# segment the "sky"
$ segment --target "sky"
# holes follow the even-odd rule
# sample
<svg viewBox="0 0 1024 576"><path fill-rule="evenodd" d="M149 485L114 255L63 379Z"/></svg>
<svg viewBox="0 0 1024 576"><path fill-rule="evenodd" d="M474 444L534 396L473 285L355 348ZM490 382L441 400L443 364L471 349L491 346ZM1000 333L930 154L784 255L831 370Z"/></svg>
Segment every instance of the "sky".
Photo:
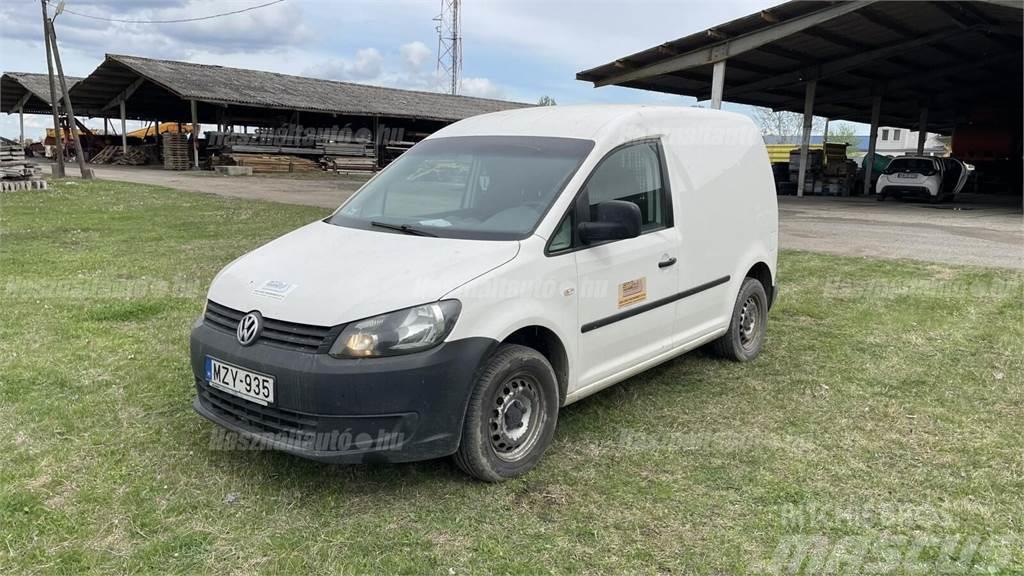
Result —
<svg viewBox="0 0 1024 576"><path fill-rule="evenodd" d="M442 90L443 81L436 74L437 35L435 18L440 12L440 0L289 0L240 14L198 22L173 24L115 23L72 14L68 11L100 18L130 20L163 20L202 16L260 5L268 0L65 0L66 10L55 22L65 74L87 76L103 59L106 52L238 67L411 89ZM606 103L646 103L694 105L693 98L615 87L592 88L592 84L577 81L574 73L779 3L772 0L462 0L463 51L462 94L534 103L545 94L561 104ZM0 0L0 68L4 71L47 72L39 0ZM39 139L49 117L27 115L26 137ZM18 137L18 115L1 114L0 135ZM723 108L749 113L747 106L725 104Z"/></svg>

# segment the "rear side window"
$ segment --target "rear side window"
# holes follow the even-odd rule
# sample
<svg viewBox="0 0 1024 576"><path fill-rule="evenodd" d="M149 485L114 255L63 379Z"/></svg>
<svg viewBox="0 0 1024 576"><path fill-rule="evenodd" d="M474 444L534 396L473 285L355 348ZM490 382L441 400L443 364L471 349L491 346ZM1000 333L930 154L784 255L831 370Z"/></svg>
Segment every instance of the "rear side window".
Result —
<svg viewBox="0 0 1024 576"><path fill-rule="evenodd" d="M654 141L645 141L624 146L614 151L602 161L590 178L586 186L586 195L591 218L595 217L597 204L612 200L628 201L637 205L640 209L643 232L667 226L665 189L658 143Z"/></svg>

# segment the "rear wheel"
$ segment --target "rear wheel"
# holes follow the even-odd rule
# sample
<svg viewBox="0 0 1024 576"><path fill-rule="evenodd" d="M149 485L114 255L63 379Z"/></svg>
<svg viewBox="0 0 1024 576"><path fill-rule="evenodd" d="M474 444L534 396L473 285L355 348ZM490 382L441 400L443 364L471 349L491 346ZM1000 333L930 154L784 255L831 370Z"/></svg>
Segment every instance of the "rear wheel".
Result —
<svg viewBox="0 0 1024 576"><path fill-rule="evenodd" d="M550 443L557 423L558 407L558 388L554 371L545 357L534 349L519 345L506 344L501 346L479 371L466 414L460 446L454 457L457 465L465 472L483 481L498 482L521 475L535 466Z"/></svg>
<svg viewBox="0 0 1024 576"><path fill-rule="evenodd" d="M753 360L759 355L765 338L768 312L767 296L761 282L747 276L744 280L734 305L732 319L726 333L713 343L714 350L722 357L742 362Z"/></svg>

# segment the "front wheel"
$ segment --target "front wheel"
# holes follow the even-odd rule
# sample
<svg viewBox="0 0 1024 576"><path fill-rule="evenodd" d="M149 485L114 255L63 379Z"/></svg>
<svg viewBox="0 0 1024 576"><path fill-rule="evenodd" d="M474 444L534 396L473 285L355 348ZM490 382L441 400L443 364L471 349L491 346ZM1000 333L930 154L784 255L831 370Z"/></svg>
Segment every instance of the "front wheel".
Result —
<svg viewBox="0 0 1024 576"><path fill-rule="evenodd" d="M552 439L557 421L559 396L556 376L548 360L534 349L520 345L504 344L490 357L478 373L465 418L460 446L454 457L456 464L465 472L479 479L490 482L499 482L524 474L537 464Z"/></svg>
<svg viewBox="0 0 1024 576"><path fill-rule="evenodd" d="M742 362L753 360L759 355L765 338L768 313L767 297L763 286L757 279L746 277L743 282L734 305L731 321L727 332L713 343L714 350L722 357Z"/></svg>

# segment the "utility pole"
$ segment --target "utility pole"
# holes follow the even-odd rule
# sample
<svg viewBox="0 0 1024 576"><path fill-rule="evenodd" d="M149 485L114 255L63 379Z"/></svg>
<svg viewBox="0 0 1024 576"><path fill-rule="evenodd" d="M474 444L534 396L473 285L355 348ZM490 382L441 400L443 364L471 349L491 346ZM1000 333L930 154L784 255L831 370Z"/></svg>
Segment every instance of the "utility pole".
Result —
<svg viewBox="0 0 1024 576"><path fill-rule="evenodd" d="M75 147L77 159L79 166L82 179L92 179L93 175L91 170L86 167L86 161L80 140L74 111L61 62L58 46L52 19L47 19L50 41L52 45L53 56L56 64L58 75L64 96L65 108L69 126Z"/></svg>
<svg viewBox="0 0 1024 576"><path fill-rule="evenodd" d="M62 135L59 122L59 116L57 108L59 105L59 99L56 94L54 74L48 26L48 17L46 5L46 0L41 0L44 34L44 41L46 48L46 52L48 68L51 110L53 118L55 151L54 155L57 161L56 167L53 175L58 178L65 178L65 170L63 154Z"/></svg>

